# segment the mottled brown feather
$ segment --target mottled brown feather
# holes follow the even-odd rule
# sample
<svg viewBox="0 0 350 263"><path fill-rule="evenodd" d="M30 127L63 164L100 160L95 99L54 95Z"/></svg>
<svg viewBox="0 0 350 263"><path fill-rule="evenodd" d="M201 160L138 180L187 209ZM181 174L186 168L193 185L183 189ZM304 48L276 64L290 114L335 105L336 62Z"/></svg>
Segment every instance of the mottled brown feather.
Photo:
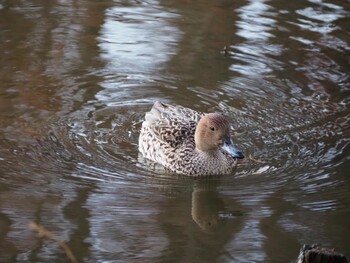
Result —
<svg viewBox="0 0 350 263"><path fill-rule="evenodd" d="M182 106L175 106L166 104L159 102L155 102L150 112L146 113L145 120L143 123L139 139L139 149L143 156L161 164L168 168L174 172L193 176L231 173L236 164L236 159L232 158L228 153L216 147L214 150L206 151L199 150L196 146L195 139L196 129L205 129L204 125L197 124L200 122L211 123L217 126L222 133L226 133L229 128L229 123L225 117L220 113L216 113L204 114ZM208 140L207 138L200 135L200 140ZM204 145L212 142L201 141Z"/></svg>

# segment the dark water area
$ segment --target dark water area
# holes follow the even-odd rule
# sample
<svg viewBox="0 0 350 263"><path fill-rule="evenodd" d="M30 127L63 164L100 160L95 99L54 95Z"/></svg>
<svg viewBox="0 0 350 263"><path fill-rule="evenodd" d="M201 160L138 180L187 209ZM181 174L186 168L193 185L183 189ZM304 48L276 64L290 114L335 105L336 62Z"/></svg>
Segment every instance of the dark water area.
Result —
<svg viewBox="0 0 350 263"><path fill-rule="evenodd" d="M275 0L201 1L109 1L70 1L2 0L0 7L0 262L70 262L55 241L40 238L29 227L30 222L36 222L45 227L68 245L80 262L294 262L302 244L319 243L350 256L350 107L350 2L337 0L279 1ZM137 148L139 131L144 116L155 100L186 106L204 112L223 111L232 123L235 143L247 156L233 175L213 178L188 178L174 175L140 157Z"/></svg>

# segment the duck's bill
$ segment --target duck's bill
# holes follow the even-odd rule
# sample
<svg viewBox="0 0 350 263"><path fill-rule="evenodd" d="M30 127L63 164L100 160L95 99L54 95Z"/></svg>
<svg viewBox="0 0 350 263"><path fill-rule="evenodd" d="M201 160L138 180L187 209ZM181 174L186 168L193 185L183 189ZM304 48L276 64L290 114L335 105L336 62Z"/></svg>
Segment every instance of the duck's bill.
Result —
<svg viewBox="0 0 350 263"><path fill-rule="evenodd" d="M229 137L225 137L224 143L222 147L225 151L229 153L232 157L239 159L243 159L244 157L243 153L234 146L231 139Z"/></svg>

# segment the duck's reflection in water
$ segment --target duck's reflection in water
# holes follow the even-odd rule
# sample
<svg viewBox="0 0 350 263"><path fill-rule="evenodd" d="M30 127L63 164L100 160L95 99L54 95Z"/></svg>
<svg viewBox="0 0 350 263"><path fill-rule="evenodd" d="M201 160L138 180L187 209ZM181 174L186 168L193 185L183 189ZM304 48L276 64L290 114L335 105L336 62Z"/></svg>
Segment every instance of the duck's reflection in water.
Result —
<svg viewBox="0 0 350 263"><path fill-rule="evenodd" d="M227 249L227 245L243 228L245 218L242 206L235 200L231 197L223 196L216 188L219 182L211 180L196 180L193 184L193 188L192 192L182 192L174 197L168 198L166 202L161 206L160 222L162 222L162 228L168 239L168 245L161 257L168 258L176 258L183 262L214 262L218 260L230 260L235 257Z"/></svg>
<svg viewBox="0 0 350 263"><path fill-rule="evenodd" d="M233 204L231 199L231 203L230 207L225 207L224 199L219 196L218 192L213 189L206 189L200 188L195 187L192 193L192 205L191 214L192 218L201 229L205 232L210 233L214 233L218 231L222 230L226 231L226 227L232 229L232 225L240 225L239 222L243 213L241 209L240 211L237 204Z"/></svg>

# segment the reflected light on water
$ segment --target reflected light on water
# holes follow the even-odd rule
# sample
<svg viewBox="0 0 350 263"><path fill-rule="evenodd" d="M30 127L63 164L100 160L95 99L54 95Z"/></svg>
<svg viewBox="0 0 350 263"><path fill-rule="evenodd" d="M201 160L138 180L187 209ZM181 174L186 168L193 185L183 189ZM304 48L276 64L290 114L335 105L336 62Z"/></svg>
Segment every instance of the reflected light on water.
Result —
<svg viewBox="0 0 350 263"><path fill-rule="evenodd" d="M0 8L0 47L3 51L0 60L0 175L0 262L58 262L64 260L57 244L40 239L26 227L30 221L37 221L67 243L81 262L270 262L293 262L302 243L323 243L350 255L349 237L349 147L350 143L349 80L349 4L341 1L308 0L292 1L262 0L222 1L154 1L28 1L3 1ZM137 150L139 131L145 114L155 100L187 106L199 111L222 111L231 122L233 139L247 157L238 165L236 174L214 178L189 178L172 174L160 166L142 158Z"/></svg>
<svg viewBox="0 0 350 263"><path fill-rule="evenodd" d="M307 8L297 10L296 13L308 19L299 18L296 24L298 26L305 30L326 34L339 29L336 25L332 24L332 23L345 15L345 13L341 7L337 5L328 3L324 3L323 1L310 1L317 5L314 7L305 7Z"/></svg>
<svg viewBox="0 0 350 263"><path fill-rule="evenodd" d="M236 24L239 29L236 34L239 36L251 41L257 41L261 40L266 41L270 38L274 36L268 32L273 28L276 22L271 16L273 17L272 7L267 4L270 1L266 0L262 0L258 1L249 1L247 5L236 10L239 14L240 20L238 20Z"/></svg>
<svg viewBox="0 0 350 263"><path fill-rule="evenodd" d="M96 95L96 99L111 106L118 104L126 105L127 104L143 103L152 99L144 99L148 97L156 97L159 92L159 80L165 84L172 80L167 79L157 73L162 70L163 65L175 55L177 51L177 43L182 33L170 23L180 17L176 13L161 8L155 4L148 3L143 4L138 7L117 7L109 8L106 12L106 18L100 31L99 44L101 52L101 58L106 62L106 66L102 69L100 74L105 78L100 84L104 89ZM149 85L146 89L145 85ZM148 96L144 95L148 92Z"/></svg>
<svg viewBox="0 0 350 263"><path fill-rule="evenodd" d="M236 43L231 47L234 51L232 54L233 59L237 61L230 66L230 69L245 75L258 74L263 74L271 72L275 69L283 65L270 55L277 56L282 52L282 47L271 43L270 39L275 37L272 32L276 26L275 16L277 15L272 7L268 5L269 1L263 0L258 1L249 1L248 4L236 10L239 18L236 24L238 31L235 33L246 41L240 43Z"/></svg>
<svg viewBox="0 0 350 263"><path fill-rule="evenodd" d="M137 8L133 7L120 7L110 8L106 13L106 19L102 27L99 39L102 58L108 62L108 71L112 74L120 74L124 72L129 74L133 72L137 73L158 70L172 55L176 54L176 46L177 40L181 35L179 31L169 23L173 19L179 16L166 10L161 10L157 7L148 4Z"/></svg>

